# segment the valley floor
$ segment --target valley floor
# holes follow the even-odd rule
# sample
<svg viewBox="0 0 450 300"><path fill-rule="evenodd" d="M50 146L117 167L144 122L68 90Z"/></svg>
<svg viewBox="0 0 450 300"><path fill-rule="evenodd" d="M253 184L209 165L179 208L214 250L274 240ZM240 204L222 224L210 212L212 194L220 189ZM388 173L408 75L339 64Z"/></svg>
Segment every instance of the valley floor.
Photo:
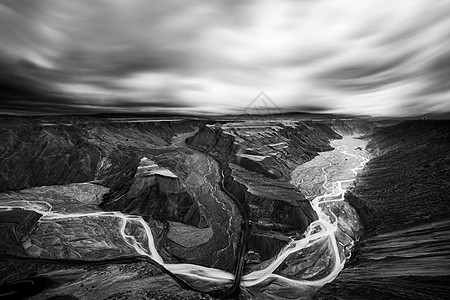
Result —
<svg viewBox="0 0 450 300"><path fill-rule="evenodd" d="M450 122L414 122L410 121L389 127L374 134L368 148L378 155L367 164L350 196L354 202L366 207L363 218L369 229L362 238L355 253L354 259L333 282L323 287L316 299L448 299L450 294L450 220L449 216L450 160ZM368 214L367 207L373 212Z"/></svg>
<svg viewBox="0 0 450 300"><path fill-rule="evenodd" d="M364 150L367 142L354 136L344 136L343 139L334 140L330 143L334 150L322 152L312 160L297 167L292 173L292 184L298 187L309 199L313 207L318 214L319 219L311 224L303 238L295 237L280 253L275 261L265 269L244 276L244 286L249 286L249 290L256 299L289 299L295 295L296 299L311 299L312 295L324 284L333 281L349 258L355 241L357 241L363 232L361 222L355 210L344 199L344 192L350 188L358 173L371 156ZM252 289L252 280L257 281L261 282L256 289ZM273 272L266 272L270 268ZM275 262L279 263L272 267ZM280 289L281 284L284 288Z"/></svg>
<svg viewBox="0 0 450 300"><path fill-rule="evenodd" d="M361 157L368 159L372 157L365 149L367 141L357 138L357 136L343 136L343 138L332 140L330 144L335 150L322 152L312 160L303 164L298 166L291 174L293 184L299 188L305 196L307 196L310 200L326 191L328 189L332 187L332 182L340 180L345 180L354 178L355 174L350 170L361 163ZM349 154L342 153L344 151ZM348 187L348 185L343 187Z"/></svg>

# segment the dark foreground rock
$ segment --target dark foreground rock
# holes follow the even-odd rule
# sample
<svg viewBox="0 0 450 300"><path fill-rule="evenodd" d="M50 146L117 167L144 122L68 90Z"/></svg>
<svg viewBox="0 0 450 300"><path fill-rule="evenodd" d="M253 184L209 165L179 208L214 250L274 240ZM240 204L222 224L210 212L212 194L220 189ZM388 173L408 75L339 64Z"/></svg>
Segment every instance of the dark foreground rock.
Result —
<svg viewBox="0 0 450 300"><path fill-rule="evenodd" d="M32 211L28 211L17 209L18 210L6 211L0 211L0 256L9 255L25 255L25 252L22 246L22 240L25 236L36 223L40 219L41 215Z"/></svg>
<svg viewBox="0 0 450 300"><path fill-rule="evenodd" d="M11 293L11 299L20 299L24 298L36 300L45 299L90 299L94 300L103 299L109 299L113 300L124 299L175 299L198 300L215 299L208 295L189 291L182 288L170 277L154 266L141 262L119 264L97 265L80 263L76 265L63 265L52 263L45 263L17 261L1 261L0 266L0 292L7 291ZM36 286L26 286L27 281L34 281Z"/></svg>
<svg viewBox="0 0 450 300"><path fill-rule="evenodd" d="M349 191L344 195L345 201L349 203L356 211L364 227L365 234L372 233L370 232L374 231L377 225L376 223L375 210L369 206L366 202L361 199L357 197L350 191Z"/></svg>

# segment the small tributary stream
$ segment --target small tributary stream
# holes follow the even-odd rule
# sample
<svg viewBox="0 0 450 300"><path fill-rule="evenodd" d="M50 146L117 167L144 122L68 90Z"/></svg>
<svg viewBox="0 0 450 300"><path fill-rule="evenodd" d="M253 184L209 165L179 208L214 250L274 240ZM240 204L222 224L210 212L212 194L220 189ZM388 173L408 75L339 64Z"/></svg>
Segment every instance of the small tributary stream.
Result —
<svg viewBox="0 0 450 300"><path fill-rule="evenodd" d="M270 263L266 263L264 267L244 275L241 280L241 286L262 297L264 292L271 297L283 298L288 295L295 298L309 297L323 285L332 281L343 268L350 255L354 242L362 235L362 228L355 211L344 199L344 194L355 179L358 171L363 168L369 157L365 149L365 141L348 136L340 140L335 140L330 144L336 149L324 152L312 160L298 167L292 174L292 181L310 200L312 206L319 218L310 224L303 236L291 240ZM165 263L155 246L151 229L140 216L130 215L117 212L74 213L54 212L50 204L44 201L17 201L2 203L0 210L24 209L31 210L43 215L39 222L51 222L63 219L92 217L118 219L123 240L141 256L146 256L172 273L188 279L193 278L219 285L228 285L233 282L234 274L218 269L205 267L193 264L175 264ZM133 236L130 227L140 226L146 237Z"/></svg>

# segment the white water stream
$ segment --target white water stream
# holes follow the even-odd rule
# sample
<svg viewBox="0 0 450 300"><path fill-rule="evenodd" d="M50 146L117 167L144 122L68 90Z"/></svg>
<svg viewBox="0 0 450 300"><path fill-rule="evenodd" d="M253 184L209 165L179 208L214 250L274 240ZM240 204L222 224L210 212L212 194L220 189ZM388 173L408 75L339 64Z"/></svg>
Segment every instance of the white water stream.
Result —
<svg viewBox="0 0 450 300"><path fill-rule="evenodd" d="M356 158L362 162L351 170L354 176L349 179L333 182L330 190L312 200L311 204L319 219L311 223L304 234L304 238L297 240L292 240L266 268L252 272L242 277L241 285L247 287L256 285L269 278L276 278L295 285L314 286L319 287L333 280L343 268L346 260L340 258L340 251L337 244L336 235L338 218L329 210L322 209L324 203L343 201L345 191L341 184L354 181L358 170L362 169L368 160L364 157L341 150L342 154ZM155 246L151 230L147 223L139 216L125 214L117 212L73 213L58 213L52 211L52 205L45 201L29 201L15 200L2 203L0 207L0 211L19 209L34 211L42 215L40 222L51 222L63 219L86 217L116 218L121 220L120 232L123 240L139 254L150 258L174 274L192 277L219 284L233 283L234 274L218 269L191 264L167 264L159 254ZM309 247L325 239L330 239L334 258L334 266L323 278L311 280L296 280L283 277L273 273L289 255ZM144 230L147 237L147 243L138 242L137 238L126 233L126 228L131 225L138 225ZM326 181L328 178L324 168L322 168Z"/></svg>

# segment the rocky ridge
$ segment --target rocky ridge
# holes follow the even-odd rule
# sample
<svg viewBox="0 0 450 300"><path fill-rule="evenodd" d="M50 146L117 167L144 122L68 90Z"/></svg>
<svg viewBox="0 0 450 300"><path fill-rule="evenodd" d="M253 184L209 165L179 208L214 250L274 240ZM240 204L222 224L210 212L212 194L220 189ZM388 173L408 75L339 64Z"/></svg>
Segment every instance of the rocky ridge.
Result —
<svg viewBox="0 0 450 300"><path fill-rule="evenodd" d="M2 253L9 255L26 255L39 258L74 259L93 261L118 257L131 257L136 254L120 237L118 220L113 218L84 217L50 222L39 222L41 215L19 209L22 204L43 202L48 203L53 211L62 213L116 211L142 216L151 228L157 249L166 262L184 262L233 271L237 260L242 220L241 212L227 193L238 199L250 217L252 230L247 242L250 256L260 257L254 263L272 258L289 240L290 235L301 236L309 223L317 218L308 201L290 182L290 173L298 165L313 158L318 152L330 150L329 140L341 137L328 125L315 122L226 123L221 126L208 125L208 121L191 120L142 122L119 122L91 117L1 117L0 122L0 193L0 205L10 206L12 202L19 203L13 211L0 211L0 220L3 225L2 238L14 241L15 247L0 245ZM142 227L126 227L127 232L142 238ZM9 222L17 216L25 220L18 222Z"/></svg>
<svg viewBox="0 0 450 300"><path fill-rule="evenodd" d="M249 249L261 255L262 260L272 258L286 243L291 235L301 235L311 221L315 220L317 216L304 196L290 184L290 172L299 164L311 159L320 151L325 151L333 149L329 145L329 139L341 137L327 126L316 126L300 122L291 127L279 122L271 122L267 123L254 121L246 123L230 123L219 126L205 126L193 136L187 139L187 143L190 147L209 154L219 162L224 173L225 179L225 186L235 197L241 201L249 216L252 226L252 233L249 240Z"/></svg>
<svg viewBox="0 0 450 300"><path fill-rule="evenodd" d="M450 227L448 197L450 170L450 122L445 120L412 120L381 128L366 136L369 141L367 148L374 156L359 176L354 190L345 196L356 209L366 228L366 233L358 245L354 260L333 282L325 286L317 297L319 299L340 299L344 297L350 299L447 299L450 291L447 283L450 277L447 266L443 262L449 259L448 250L450 246L448 238Z"/></svg>

